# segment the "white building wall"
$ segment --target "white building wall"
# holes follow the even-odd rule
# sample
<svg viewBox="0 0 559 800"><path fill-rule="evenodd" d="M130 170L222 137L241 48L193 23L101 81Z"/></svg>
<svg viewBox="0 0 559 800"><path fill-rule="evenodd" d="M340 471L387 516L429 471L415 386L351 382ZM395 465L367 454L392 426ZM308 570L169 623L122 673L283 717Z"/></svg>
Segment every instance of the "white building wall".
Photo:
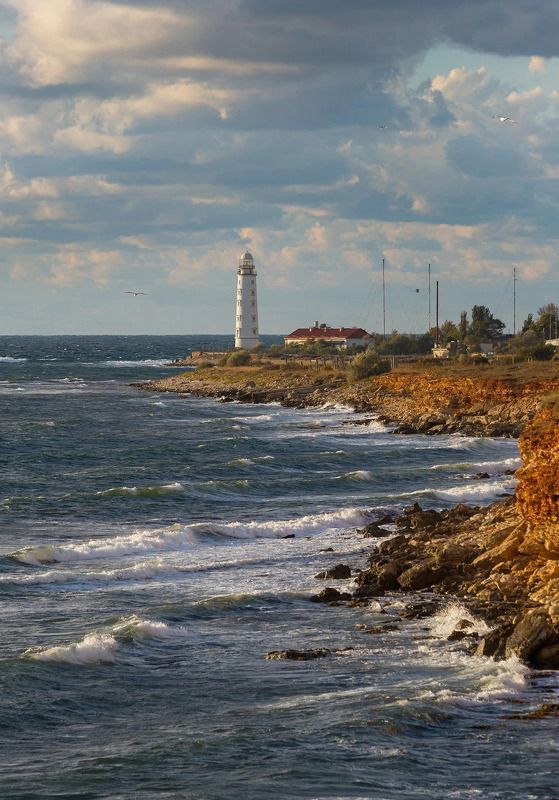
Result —
<svg viewBox="0 0 559 800"><path fill-rule="evenodd" d="M253 256L247 251L240 259L237 278L236 320L235 331L235 348L242 349L252 349L259 345L257 300L256 273Z"/></svg>

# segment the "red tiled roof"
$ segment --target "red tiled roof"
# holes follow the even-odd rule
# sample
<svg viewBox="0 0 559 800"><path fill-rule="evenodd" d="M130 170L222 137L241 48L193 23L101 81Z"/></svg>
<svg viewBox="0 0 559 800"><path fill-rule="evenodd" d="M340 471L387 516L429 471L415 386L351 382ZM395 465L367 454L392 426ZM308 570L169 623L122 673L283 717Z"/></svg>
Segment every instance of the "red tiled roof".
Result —
<svg viewBox="0 0 559 800"><path fill-rule="evenodd" d="M348 328L312 327L297 329L284 338L290 339L361 339L368 336L367 332L363 329L354 327Z"/></svg>

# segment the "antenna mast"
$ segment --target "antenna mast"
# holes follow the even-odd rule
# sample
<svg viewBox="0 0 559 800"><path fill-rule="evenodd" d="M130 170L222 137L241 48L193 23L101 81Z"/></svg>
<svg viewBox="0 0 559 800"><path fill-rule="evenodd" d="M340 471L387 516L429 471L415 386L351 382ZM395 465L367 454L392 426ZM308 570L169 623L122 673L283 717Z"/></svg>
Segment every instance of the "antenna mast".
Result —
<svg viewBox="0 0 559 800"><path fill-rule="evenodd" d="M516 267L513 267L512 274L512 335L516 337Z"/></svg>
<svg viewBox="0 0 559 800"><path fill-rule="evenodd" d="M386 339L386 307L385 284L385 260L383 257L382 262L382 277L383 299L383 338Z"/></svg>
<svg viewBox="0 0 559 800"><path fill-rule="evenodd" d="M431 329L431 265L429 262L428 269L428 331L432 330Z"/></svg>
<svg viewBox="0 0 559 800"><path fill-rule="evenodd" d="M437 279L436 284L436 333L435 344L438 348L439 344L439 337L440 339L439 332L439 282Z"/></svg>

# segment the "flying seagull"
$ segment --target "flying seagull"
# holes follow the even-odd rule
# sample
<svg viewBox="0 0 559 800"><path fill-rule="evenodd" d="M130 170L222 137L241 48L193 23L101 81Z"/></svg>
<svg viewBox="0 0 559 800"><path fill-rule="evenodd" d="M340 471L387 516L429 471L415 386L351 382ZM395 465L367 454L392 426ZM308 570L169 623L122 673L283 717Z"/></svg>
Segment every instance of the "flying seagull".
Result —
<svg viewBox="0 0 559 800"><path fill-rule="evenodd" d="M507 116L497 115L492 115L494 119L495 119L501 123L506 123L519 124L516 120L512 118Z"/></svg>
<svg viewBox="0 0 559 800"><path fill-rule="evenodd" d="M139 291L125 291L124 293L133 295L135 297L139 295L147 295L147 293Z"/></svg>

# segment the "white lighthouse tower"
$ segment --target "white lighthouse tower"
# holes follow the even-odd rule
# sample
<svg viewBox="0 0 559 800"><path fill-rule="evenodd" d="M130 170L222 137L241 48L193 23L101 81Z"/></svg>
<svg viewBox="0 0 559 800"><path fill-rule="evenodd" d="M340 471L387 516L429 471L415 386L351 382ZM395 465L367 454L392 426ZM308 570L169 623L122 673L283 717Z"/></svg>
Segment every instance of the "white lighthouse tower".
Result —
<svg viewBox="0 0 559 800"><path fill-rule="evenodd" d="M258 336L258 314L257 309L256 274L254 259L251 253L247 251L241 257L239 261L237 284L236 320L235 341L235 348L249 349L257 347L260 343Z"/></svg>

